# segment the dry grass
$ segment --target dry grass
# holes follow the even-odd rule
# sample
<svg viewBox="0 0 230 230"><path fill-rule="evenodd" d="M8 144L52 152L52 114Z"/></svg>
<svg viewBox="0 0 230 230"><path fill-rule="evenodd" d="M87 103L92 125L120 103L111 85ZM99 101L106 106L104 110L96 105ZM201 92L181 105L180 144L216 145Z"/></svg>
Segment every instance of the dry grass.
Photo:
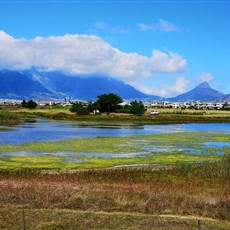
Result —
<svg viewBox="0 0 230 230"><path fill-rule="evenodd" d="M186 110L180 111L182 110L168 109L157 109L161 114L157 116L148 115L151 113L149 109L144 116L138 116L127 114L116 114L116 113L108 115L105 114L96 116L94 115L79 116L74 113L71 113L68 108L57 109L55 108L33 109L34 110L24 109L17 109L13 108L12 111L19 114L40 116L43 117L62 120L74 120L80 122L84 121L85 122L114 122L129 122L141 124L169 124L192 123L199 123L226 122L230 121L230 111L201 110L203 111L197 110Z"/></svg>
<svg viewBox="0 0 230 230"><path fill-rule="evenodd" d="M171 215L160 216L143 214L112 212L114 213L100 212L87 212L67 210L49 209L26 209L25 214L26 226L28 230L33 229L45 230L50 229L60 230L67 229L106 229L153 229L166 230L170 229L179 230L183 229L190 230L196 230L198 226L198 217L190 216L169 216ZM19 209L0 209L0 229L8 229L21 230L24 226L22 220L22 211ZM204 229L214 230L223 229L229 229L230 226L228 222L214 220L212 219L200 218L201 227ZM9 223L5 223L7 219L11 219Z"/></svg>
<svg viewBox="0 0 230 230"><path fill-rule="evenodd" d="M230 111L224 110L205 110L189 109L181 110L181 109L163 108L157 108L159 109L154 109L158 111L159 111L160 114L175 114L176 116L177 112L179 114L181 113L185 115L198 114L209 116L230 116ZM152 109L148 109L146 112L146 114L150 114L150 111L154 110Z"/></svg>
<svg viewBox="0 0 230 230"><path fill-rule="evenodd" d="M228 213L230 206L230 197L228 193L230 190L230 184L218 181L212 182L213 181L201 182L202 181L177 182L167 181L163 182L155 181L157 182L115 183L86 183L78 181L68 181L45 179L40 178L35 180L2 180L0 192L1 196L0 201L2 207L11 206L37 208L53 208L92 211L101 211L112 212L116 211L123 212L134 212L152 214L167 214L190 215L197 215L205 217L217 218L226 220L230 220L230 213Z"/></svg>
<svg viewBox="0 0 230 230"><path fill-rule="evenodd" d="M198 166L198 165L167 168L130 168L95 170L84 170L62 173L51 171L46 172L32 171L0 171L0 210L3 215L0 227L4 229L7 225L17 226L20 219L20 208L26 209L31 229L50 229L82 229L86 228L95 229L150 229L157 225L157 229L196 229L196 220L201 218L204 225L209 229L228 229L230 222L230 195L229 164L225 162L219 162ZM17 216L15 222L12 222L12 215ZM177 215L187 217L184 219L178 219ZM217 220L212 221L206 218ZM191 219L191 216L195 216L195 218ZM36 215L36 221L33 219ZM81 220L81 223L75 220ZM221 167L225 169L217 169Z"/></svg>

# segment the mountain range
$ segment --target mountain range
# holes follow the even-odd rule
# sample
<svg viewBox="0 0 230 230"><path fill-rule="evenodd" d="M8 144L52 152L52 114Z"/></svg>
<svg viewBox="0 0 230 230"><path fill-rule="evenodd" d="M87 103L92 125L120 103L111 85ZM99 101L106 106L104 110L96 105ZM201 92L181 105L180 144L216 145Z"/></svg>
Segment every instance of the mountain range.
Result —
<svg viewBox="0 0 230 230"><path fill-rule="evenodd" d="M216 90L211 88L207 82L204 82L200 84L193 89L185 93L172 98L162 98L158 96L145 94L139 91L132 86L114 78L100 75L74 76L60 72L42 72L34 69L22 71L2 70L0 72L0 99L39 100L63 100L64 97L69 97L73 99L91 101L95 101L98 95L108 93L114 93L126 100L159 101L165 100L178 102L187 101L230 101L230 94L226 95Z"/></svg>

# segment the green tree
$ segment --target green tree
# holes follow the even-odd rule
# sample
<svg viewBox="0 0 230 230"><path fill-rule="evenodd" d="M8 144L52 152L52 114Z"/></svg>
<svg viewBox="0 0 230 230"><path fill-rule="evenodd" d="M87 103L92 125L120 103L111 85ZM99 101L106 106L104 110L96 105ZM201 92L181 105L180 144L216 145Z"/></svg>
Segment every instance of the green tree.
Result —
<svg viewBox="0 0 230 230"><path fill-rule="evenodd" d="M31 100L27 102L24 100L23 101L21 104L23 108L26 108L33 109L37 107L37 103L35 101Z"/></svg>
<svg viewBox="0 0 230 230"><path fill-rule="evenodd" d="M81 108L83 107L81 103L79 102L75 102L70 108L69 110L72 112L76 112Z"/></svg>
<svg viewBox="0 0 230 230"><path fill-rule="evenodd" d="M87 106L84 107L82 104L83 103L77 102L73 104L70 109L71 112L74 112L78 115L87 115L89 114L89 110Z"/></svg>
<svg viewBox="0 0 230 230"><path fill-rule="evenodd" d="M97 102L91 103L93 102L89 102L88 107L89 112L93 112L95 110L99 110L99 104Z"/></svg>
<svg viewBox="0 0 230 230"><path fill-rule="evenodd" d="M130 101L131 106L130 109L130 113L135 115L139 116L145 113L146 110L142 102L140 101L141 102L137 102L136 100L131 102Z"/></svg>
<svg viewBox="0 0 230 230"><path fill-rule="evenodd" d="M37 107L37 103L35 101L31 100L27 102L27 108L33 109Z"/></svg>
<svg viewBox="0 0 230 230"><path fill-rule="evenodd" d="M111 93L109 94L103 94L98 96L97 98L98 98L96 102L97 104L98 102L100 112L113 112L116 110L116 106L120 103L123 102L122 98L119 96L115 94Z"/></svg>
<svg viewBox="0 0 230 230"><path fill-rule="evenodd" d="M24 99L21 104L23 108L26 108L27 107L27 103Z"/></svg>

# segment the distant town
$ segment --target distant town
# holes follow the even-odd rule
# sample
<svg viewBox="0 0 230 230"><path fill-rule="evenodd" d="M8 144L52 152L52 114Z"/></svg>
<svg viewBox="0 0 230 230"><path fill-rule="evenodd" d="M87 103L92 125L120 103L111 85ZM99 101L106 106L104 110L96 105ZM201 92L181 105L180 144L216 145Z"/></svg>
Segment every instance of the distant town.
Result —
<svg viewBox="0 0 230 230"><path fill-rule="evenodd" d="M188 109L207 110L213 110L230 109L230 102L202 102L198 101L192 102L177 102L159 101L156 101L148 103L143 103L145 108L163 108L184 109ZM87 101L79 100L75 100L67 98L65 98L61 101L50 100L44 101L39 101L35 100L35 101L39 107L56 106L71 107L74 103L78 102L84 105L88 105L90 103ZM17 106L21 105L23 100L4 99L0 99L0 106ZM121 103L118 105L121 107L127 106L125 105L130 105L130 101L125 101Z"/></svg>

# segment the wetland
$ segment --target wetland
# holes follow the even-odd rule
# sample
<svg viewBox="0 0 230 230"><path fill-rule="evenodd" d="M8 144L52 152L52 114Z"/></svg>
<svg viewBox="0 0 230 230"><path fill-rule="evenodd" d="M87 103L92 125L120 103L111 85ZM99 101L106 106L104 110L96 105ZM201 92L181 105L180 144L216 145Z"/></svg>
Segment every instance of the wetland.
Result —
<svg viewBox="0 0 230 230"><path fill-rule="evenodd" d="M212 123L199 123L202 119L194 117L191 121L188 117L184 118L177 116L168 122L167 117L157 118L136 117L129 119L122 117L113 119L109 116L100 118L94 117L90 118L76 117L69 119L63 114L61 120L46 119L44 116L31 119L27 122L7 122L16 118L7 116L5 120L0 127L0 229L24 229L26 224L27 229L150 229L197 229L198 219L203 229L230 229L230 223L230 144L230 137L229 120L226 114L224 120L212 119ZM164 120L164 125L159 125L158 120ZM25 218L23 222L22 209ZM173 120L177 122L169 124Z"/></svg>
<svg viewBox="0 0 230 230"><path fill-rule="evenodd" d="M58 121L42 118L38 118L35 122L22 124L11 126L2 126L0 133L0 169L26 168L47 169L80 169L101 168L134 165L153 165L157 166L196 162L198 163L216 160L220 157L230 152L230 125L227 123L191 124L157 125L139 125L131 123L116 123L113 125L100 122L94 122Z"/></svg>

